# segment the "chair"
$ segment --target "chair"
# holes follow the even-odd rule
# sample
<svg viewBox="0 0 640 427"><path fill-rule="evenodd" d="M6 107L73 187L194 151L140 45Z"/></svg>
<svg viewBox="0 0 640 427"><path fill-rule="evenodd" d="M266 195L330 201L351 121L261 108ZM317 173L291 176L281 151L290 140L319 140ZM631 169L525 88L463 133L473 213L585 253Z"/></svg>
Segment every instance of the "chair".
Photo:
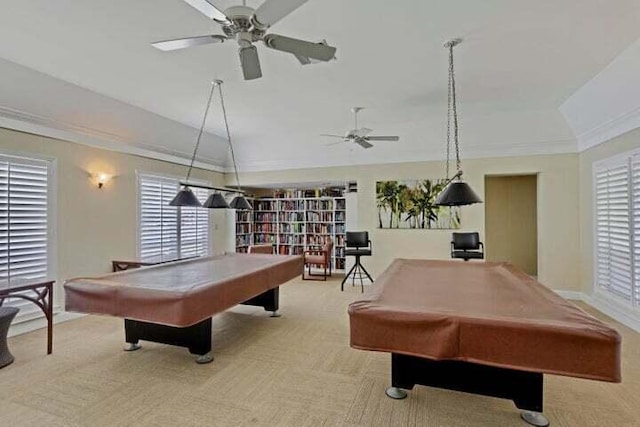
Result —
<svg viewBox="0 0 640 427"><path fill-rule="evenodd" d="M345 276L341 284L341 290L344 291L344 284L350 276L352 279L352 286L355 285L356 278L360 279L362 292L364 292L363 276L366 276L373 284L373 280L367 270L362 266L360 258L363 256L372 256L372 244L369 239L367 231L359 231L355 232L346 232L345 252L344 252L345 256L355 256L355 262L353 266Z"/></svg>
<svg viewBox="0 0 640 427"><path fill-rule="evenodd" d="M311 277L322 277L324 281L326 281L327 275L327 267L328 269L328 276L331 276L332 272L331 259L331 255L333 247L333 241L327 238L321 250L310 250L304 251L303 256L304 263L302 277L303 280L319 280ZM312 265L323 267L325 271L321 274L314 274L310 271ZM308 272L305 278L305 266Z"/></svg>
<svg viewBox="0 0 640 427"><path fill-rule="evenodd" d="M451 250L451 257L464 259L464 261L468 261L470 259L484 259L484 245L479 239L479 233L475 232L471 232L469 233L452 233Z"/></svg>
<svg viewBox="0 0 640 427"><path fill-rule="evenodd" d="M250 245L248 248L247 253L252 254L260 253L263 254L272 254L274 253L274 249L272 244L257 244L255 245Z"/></svg>

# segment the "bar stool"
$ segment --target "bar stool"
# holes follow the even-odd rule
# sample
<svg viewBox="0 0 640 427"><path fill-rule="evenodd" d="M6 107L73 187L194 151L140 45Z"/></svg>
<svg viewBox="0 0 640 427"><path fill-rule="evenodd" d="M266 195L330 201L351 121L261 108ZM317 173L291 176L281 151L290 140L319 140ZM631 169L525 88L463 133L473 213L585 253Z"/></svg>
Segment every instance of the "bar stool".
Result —
<svg viewBox="0 0 640 427"><path fill-rule="evenodd" d="M4 307L0 306L0 369L14 362L14 358L9 351L7 343L7 336L10 325L12 321L19 311L19 309L14 307Z"/></svg>
<svg viewBox="0 0 640 427"><path fill-rule="evenodd" d="M363 256L372 256L372 244L368 237L368 231L359 231L357 232L346 232L346 240L344 252L345 256L355 256L355 262L353 266L345 276L341 284L341 291L344 291L344 284L351 276L352 280L352 286L356 285L354 280L359 279L361 284L361 291L364 292L363 278L367 277L373 284L373 280L367 270L362 266L360 258Z"/></svg>

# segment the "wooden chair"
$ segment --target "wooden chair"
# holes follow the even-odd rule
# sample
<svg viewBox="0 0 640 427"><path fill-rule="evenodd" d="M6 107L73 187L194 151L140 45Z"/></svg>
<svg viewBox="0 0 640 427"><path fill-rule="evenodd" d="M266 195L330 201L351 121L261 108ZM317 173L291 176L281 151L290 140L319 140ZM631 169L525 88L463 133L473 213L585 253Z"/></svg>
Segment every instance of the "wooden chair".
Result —
<svg viewBox="0 0 640 427"><path fill-rule="evenodd" d="M271 244L259 244L255 245L250 245L247 252L251 254L259 253L266 254L273 254L274 252L273 245Z"/></svg>
<svg viewBox="0 0 640 427"><path fill-rule="evenodd" d="M328 269L328 276L331 276L332 272L331 259L331 255L333 247L333 240L328 239L320 250L306 250L303 255L304 261L302 277L303 280L319 280L311 277L322 277L324 281L326 281L327 275L327 267ZM325 271L321 274L314 274L310 271L312 265L323 267ZM305 278L305 266L308 272Z"/></svg>

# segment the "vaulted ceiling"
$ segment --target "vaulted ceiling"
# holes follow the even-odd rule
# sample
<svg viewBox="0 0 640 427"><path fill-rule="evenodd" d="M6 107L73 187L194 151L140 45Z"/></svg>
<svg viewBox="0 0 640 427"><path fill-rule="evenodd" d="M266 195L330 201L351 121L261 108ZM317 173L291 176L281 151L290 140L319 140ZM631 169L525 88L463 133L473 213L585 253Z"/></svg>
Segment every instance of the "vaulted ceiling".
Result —
<svg viewBox="0 0 640 427"><path fill-rule="evenodd" d="M444 152L447 70L447 54L442 42L456 36L465 40L456 50L456 70L460 102L462 155L479 156L575 151L575 138L558 109L562 102L593 77L640 36L640 3L636 0L563 0L538 2L506 0L407 0L394 2L377 0L311 0L272 28L278 34L315 41L324 40L338 48L336 61L302 66L291 56L258 45L264 78L248 81L242 79L235 42L162 53L149 45L151 41L221 32L219 27L181 0L4 0L0 20L0 112L25 121L33 120L103 139L113 143L183 157L191 154L211 79L223 78L231 128L241 169L250 170L442 158ZM343 133L353 127L350 107L365 106L359 122L379 134L401 135L400 142L381 142L368 151L349 144L330 145L319 133ZM228 166L223 123L217 104L206 127L210 134L201 151L200 160L213 165ZM241 2L226 0L212 0L222 9ZM248 6L257 7L261 1L248 0Z"/></svg>

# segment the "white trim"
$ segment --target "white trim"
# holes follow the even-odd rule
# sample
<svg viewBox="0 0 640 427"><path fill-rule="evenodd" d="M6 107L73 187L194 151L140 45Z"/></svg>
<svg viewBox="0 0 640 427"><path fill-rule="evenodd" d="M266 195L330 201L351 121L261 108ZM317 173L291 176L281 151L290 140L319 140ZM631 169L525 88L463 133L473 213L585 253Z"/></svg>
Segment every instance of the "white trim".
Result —
<svg viewBox="0 0 640 427"><path fill-rule="evenodd" d="M47 327L47 323L44 315L40 314L41 315L14 321L9 330L8 336L10 337L24 334ZM74 320L86 316L86 314L74 313L60 311L54 312L53 321L54 325L71 320ZM54 329L54 338L55 336L55 326Z"/></svg>
<svg viewBox="0 0 640 427"><path fill-rule="evenodd" d="M582 152L612 139L623 134L640 127L640 106L613 119L598 125L588 131L577 136L579 152Z"/></svg>
<svg viewBox="0 0 640 427"><path fill-rule="evenodd" d="M18 131L101 149L163 161L188 166L190 162L190 155L175 151L165 150L146 144L132 144L115 135L93 129L81 127L68 123L28 114L0 106L0 128ZM194 167L205 170L220 172L226 171L224 165L213 159L199 157L194 163Z"/></svg>

